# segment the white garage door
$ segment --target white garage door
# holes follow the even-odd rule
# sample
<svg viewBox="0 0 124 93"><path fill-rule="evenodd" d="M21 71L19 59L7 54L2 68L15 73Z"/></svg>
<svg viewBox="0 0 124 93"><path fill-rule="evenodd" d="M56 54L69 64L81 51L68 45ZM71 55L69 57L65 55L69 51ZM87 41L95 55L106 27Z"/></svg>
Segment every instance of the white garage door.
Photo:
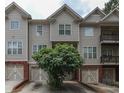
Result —
<svg viewBox="0 0 124 93"><path fill-rule="evenodd" d="M23 80L24 76L24 72L23 65L17 64L7 64L5 68L5 76L6 80L11 80L18 81Z"/></svg>
<svg viewBox="0 0 124 93"><path fill-rule="evenodd" d="M86 69L82 69L82 82L89 83L98 83L98 69L96 68L88 68Z"/></svg>
<svg viewBox="0 0 124 93"><path fill-rule="evenodd" d="M48 77L47 73L43 70L37 67L31 67L31 71L30 69L31 73L30 71L31 76L30 77L31 81L45 81L49 78Z"/></svg>

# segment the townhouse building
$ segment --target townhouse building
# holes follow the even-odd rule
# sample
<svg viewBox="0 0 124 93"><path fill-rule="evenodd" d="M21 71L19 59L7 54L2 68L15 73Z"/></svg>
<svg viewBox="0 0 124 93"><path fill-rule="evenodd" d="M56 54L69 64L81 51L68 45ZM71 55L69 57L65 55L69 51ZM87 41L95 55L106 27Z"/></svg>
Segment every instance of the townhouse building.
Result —
<svg viewBox="0 0 124 93"><path fill-rule="evenodd" d="M109 83L119 81L119 10L115 9L108 14L106 15L101 9L97 7L90 12L86 17L82 17L66 4L62 6L56 11L46 19L32 19L30 14L28 13L18 5L14 2L13 2L5 8L5 76L6 80L23 80L36 81L47 80L47 74L43 70L39 68L35 61L32 58L32 54L42 48L48 47L49 48L53 47L58 43L65 43L72 44L79 52L84 62L79 70L72 73L72 74L68 75L67 80L74 80L87 83L99 83L97 82Z"/></svg>

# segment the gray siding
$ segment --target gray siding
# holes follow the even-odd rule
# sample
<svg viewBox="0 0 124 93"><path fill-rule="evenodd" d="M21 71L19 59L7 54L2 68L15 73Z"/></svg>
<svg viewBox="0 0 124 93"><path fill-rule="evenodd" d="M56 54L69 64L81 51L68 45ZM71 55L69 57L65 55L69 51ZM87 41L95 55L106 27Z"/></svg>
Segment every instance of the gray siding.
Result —
<svg viewBox="0 0 124 93"><path fill-rule="evenodd" d="M27 19L23 19L21 15L18 11L14 9L14 10L11 11L8 15L8 17L5 21L5 38L6 36L5 43L6 44L5 47L6 45L5 50L5 56L6 56L5 60L8 61L17 61L22 60L20 61L24 60L22 61L28 61L28 21ZM14 41L12 40L18 41L22 41L23 45L23 50L21 55L17 55L19 54L15 55L8 55L7 51L8 47L8 41L12 41L10 40ZM11 30L10 27L10 21L13 20L19 20L20 24L20 26L19 30L15 31Z"/></svg>
<svg viewBox="0 0 124 93"><path fill-rule="evenodd" d="M74 18L65 12L62 12L61 14L56 17L56 22L52 24L51 22L50 27L50 41L79 41L79 25L76 23L74 23ZM71 35L59 35L59 24L71 24Z"/></svg>

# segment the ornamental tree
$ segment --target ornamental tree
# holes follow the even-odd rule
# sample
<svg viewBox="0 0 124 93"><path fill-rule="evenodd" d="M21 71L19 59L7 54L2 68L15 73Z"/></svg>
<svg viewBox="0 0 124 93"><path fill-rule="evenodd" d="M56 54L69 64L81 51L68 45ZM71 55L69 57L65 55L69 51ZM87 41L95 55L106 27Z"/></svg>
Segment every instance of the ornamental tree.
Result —
<svg viewBox="0 0 124 93"><path fill-rule="evenodd" d="M63 82L64 78L67 74L66 73L70 74L70 73L74 71L80 67L82 63L82 61L78 52L77 49L75 49L72 45L64 44L55 44L57 45L53 48L45 48L40 50L32 55L32 58L36 61L40 68L44 69L48 74L48 83L51 87L56 88L60 88Z"/></svg>

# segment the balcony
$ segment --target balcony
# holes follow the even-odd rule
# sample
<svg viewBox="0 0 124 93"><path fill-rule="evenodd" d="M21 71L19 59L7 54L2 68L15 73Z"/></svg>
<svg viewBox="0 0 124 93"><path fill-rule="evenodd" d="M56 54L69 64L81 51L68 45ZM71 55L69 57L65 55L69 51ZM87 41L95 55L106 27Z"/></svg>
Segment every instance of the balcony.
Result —
<svg viewBox="0 0 124 93"><path fill-rule="evenodd" d="M117 34L102 34L100 37L101 44L102 43L119 43L119 35Z"/></svg>
<svg viewBox="0 0 124 93"><path fill-rule="evenodd" d="M101 63L104 63L102 64L107 63L117 63L115 64L119 63L119 56L107 56L103 55L105 56L101 56Z"/></svg>

